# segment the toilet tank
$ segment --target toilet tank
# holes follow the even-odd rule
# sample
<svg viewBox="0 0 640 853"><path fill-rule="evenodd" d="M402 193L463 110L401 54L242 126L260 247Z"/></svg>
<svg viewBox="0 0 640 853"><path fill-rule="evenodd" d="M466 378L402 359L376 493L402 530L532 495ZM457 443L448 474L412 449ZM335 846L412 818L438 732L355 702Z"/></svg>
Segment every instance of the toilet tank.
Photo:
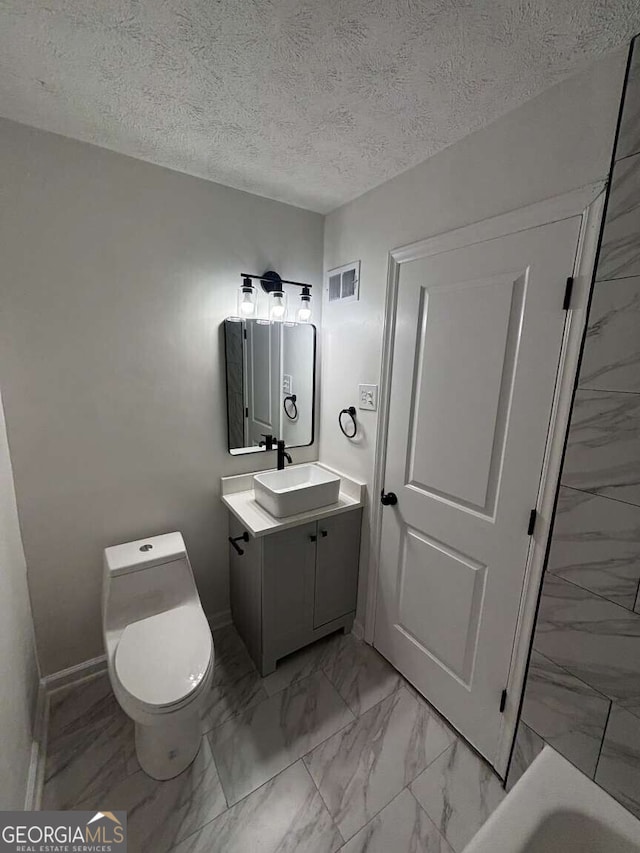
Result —
<svg viewBox="0 0 640 853"><path fill-rule="evenodd" d="M182 535L176 532L106 548L104 552L102 604L103 627L105 631L120 631L133 622L155 615L183 604L200 601Z"/></svg>

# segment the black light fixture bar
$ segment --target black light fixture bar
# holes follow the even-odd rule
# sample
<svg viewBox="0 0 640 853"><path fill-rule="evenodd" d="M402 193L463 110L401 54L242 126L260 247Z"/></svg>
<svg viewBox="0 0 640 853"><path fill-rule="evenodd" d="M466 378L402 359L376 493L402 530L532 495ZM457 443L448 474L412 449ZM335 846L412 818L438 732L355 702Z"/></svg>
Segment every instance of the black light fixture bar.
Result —
<svg viewBox="0 0 640 853"><path fill-rule="evenodd" d="M255 279L265 283L274 284L274 278L270 276L241 273L241 278L246 279ZM278 283L305 288L312 288L311 284L304 283L288 280L280 279Z"/></svg>

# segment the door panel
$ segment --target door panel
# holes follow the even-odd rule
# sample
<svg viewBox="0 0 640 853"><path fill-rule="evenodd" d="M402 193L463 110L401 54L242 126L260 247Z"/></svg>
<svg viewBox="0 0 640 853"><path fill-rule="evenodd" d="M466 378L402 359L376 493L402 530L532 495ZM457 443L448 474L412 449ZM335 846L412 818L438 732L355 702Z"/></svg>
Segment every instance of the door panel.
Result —
<svg viewBox="0 0 640 853"><path fill-rule="evenodd" d="M527 528L530 510L536 505L566 316L562 306L565 280L572 273L581 220L579 216L405 263L400 267L384 489L396 492L399 504L384 509L374 645L434 704L489 761L495 760L501 723L500 696L507 682L520 599L530 543Z"/></svg>
<svg viewBox="0 0 640 853"><path fill-rule="evenodd" d="M477 641L477 630L483 593L486 567L470 558L432 540L415 530L408 528L404 532L403 552L399 575L400 588L398 594L398 628L423 647L427 654L465 684L470 682ZM429 620L425 619L424 602L429 601ZM429 565L429 573L424 572L424 565Z"/></svg>
<svg viewBox="0 0 640 853"><path fill-rule="evenodd" d="M486 508L488 496L495 497L496 475L501 447L499 439L507 409L513 363L513 348L507 353L507 341L518 327L521 318L524 275L520 273L437 288L420 287L421 310L419 315L416 365L412 397L414 408L408 445L407 482L415 487L482 510ZM456 359L451 358L451 341L456 341Z"/></svg>

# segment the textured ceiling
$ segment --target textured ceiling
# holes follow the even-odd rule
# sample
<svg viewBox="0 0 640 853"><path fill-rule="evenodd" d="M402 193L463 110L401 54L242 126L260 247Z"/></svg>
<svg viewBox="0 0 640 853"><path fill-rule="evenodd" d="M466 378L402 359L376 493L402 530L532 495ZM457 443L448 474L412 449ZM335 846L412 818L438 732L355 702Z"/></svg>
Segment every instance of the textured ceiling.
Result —
<svg viewBox="0 0 640 853"><path fill-rule="evenodd" d="M586 62L628 40L640 27L639 0L262 0L0 0L0 115L235 187L323 212L332 209L442 149L582 67Z"/></svg>

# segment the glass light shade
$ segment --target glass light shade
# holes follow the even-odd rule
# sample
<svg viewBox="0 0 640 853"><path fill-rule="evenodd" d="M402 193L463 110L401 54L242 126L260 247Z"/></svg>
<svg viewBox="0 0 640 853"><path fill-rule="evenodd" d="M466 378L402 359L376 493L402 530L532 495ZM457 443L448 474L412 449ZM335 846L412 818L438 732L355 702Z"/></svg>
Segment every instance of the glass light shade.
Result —
<svg viewBox="0 0 640 853"><path fill-rule="evenodd" d="M306 301L301 303L300 307L298 309L296 318L298 322L303 323L307 323L310 321L312 312L309 301Z"/></svg>
<svg viewBox="0 0 640 853"><path fill-rule="evenodd" d="M273 291L269 293L269 320L279 322L286 320L287 316L287 295L282 291Z"/></svg>
<svg viewBox="0 0 640 853"><path fill-rule="evenodd" d="M250 284L243 283L238 292L238 313L240 317L247 318L255 316L257 306L256 289Z"/></svg>
<svg viewBox="0 0 640 853"><path fill-rule="evenodd" d="M309 287L304 287L300 297L300 303L296 315L296 320L300 323L308 323L311 318L311 297Z"/></svg>

